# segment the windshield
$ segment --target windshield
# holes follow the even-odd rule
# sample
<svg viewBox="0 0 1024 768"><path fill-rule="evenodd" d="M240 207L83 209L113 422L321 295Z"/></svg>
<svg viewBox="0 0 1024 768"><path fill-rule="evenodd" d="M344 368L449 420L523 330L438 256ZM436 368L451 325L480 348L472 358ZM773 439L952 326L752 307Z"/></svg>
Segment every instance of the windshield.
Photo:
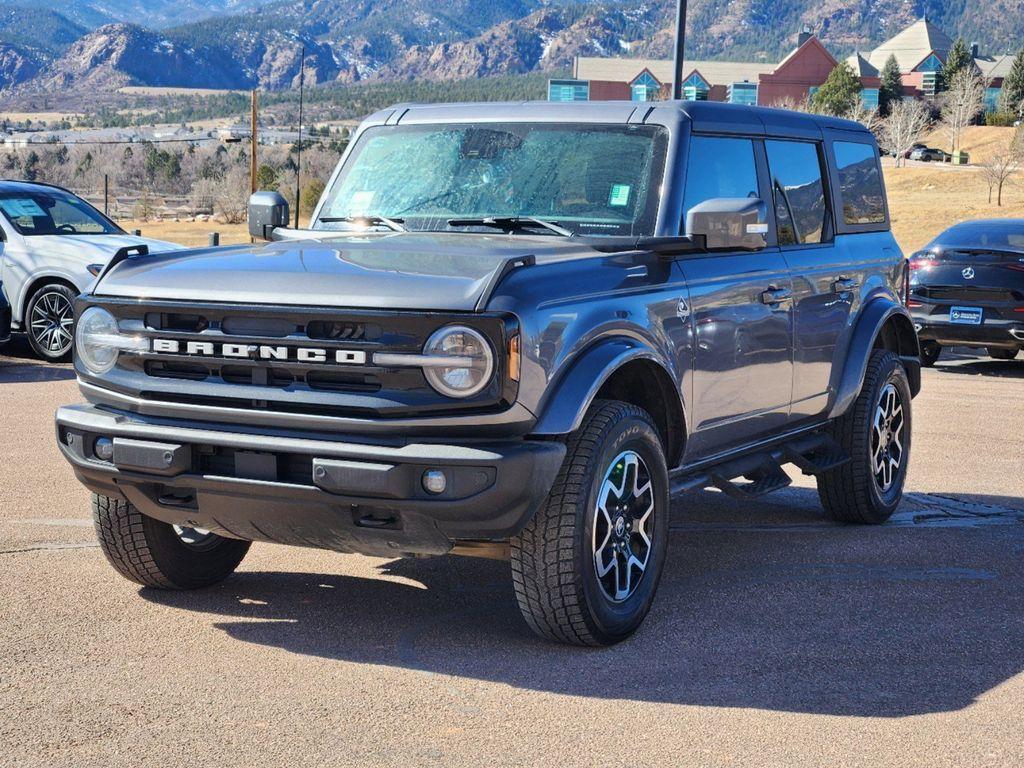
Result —
<svg viewBox="0 0 1024 768"><path fill-rule="evenodd" d="M0 191L0 210L8 221L21 235L102 234L123 234L123 231L85 201L71 194L55 188L13 189Z"/></svg>
<svg viewBox="0 0 1024 768"><path fill-rule="evenodd" d="M668 133L661 127L628 125L514 124L499 125L439 125L379 127L367 130L358 141L327 195L314 229L350 229L352 224L338 219L383 217L402 221L408 230L449 230L449 220L491 217L532 217L556 224L575 234L625 236L654 235Z"/></svg>

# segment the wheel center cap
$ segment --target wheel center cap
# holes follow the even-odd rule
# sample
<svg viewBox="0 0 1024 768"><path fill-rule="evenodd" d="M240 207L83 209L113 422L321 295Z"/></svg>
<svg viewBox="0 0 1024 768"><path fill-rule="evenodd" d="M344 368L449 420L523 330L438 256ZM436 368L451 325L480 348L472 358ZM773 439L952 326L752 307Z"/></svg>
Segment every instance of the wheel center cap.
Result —
<svg viewBox="0 0 1024 768"><path fill-rule="evenodd" d="M614 525L614 529L616 536L622 537L624 533L625 529L625 521L624 517L620 515L616 519Z"/></svg>

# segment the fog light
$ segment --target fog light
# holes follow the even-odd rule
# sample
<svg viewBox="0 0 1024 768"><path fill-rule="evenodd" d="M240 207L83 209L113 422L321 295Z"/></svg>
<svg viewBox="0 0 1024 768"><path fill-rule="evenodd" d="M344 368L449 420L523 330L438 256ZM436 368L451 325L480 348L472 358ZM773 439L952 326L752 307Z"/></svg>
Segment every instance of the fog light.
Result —
<svg viewBox="0 0 1024 768"><path fill-rule="evenodd" d="M114 451L112 439L104 437L100 437L96 441L94 445L93 451L97 458L108 462L112 460Z"/></svg>
<svg viewBox="0 0 1024 768"><path fill-rule="evenodd" d="M437 470L428 470L423 474L422 483L425 490L432 494L441 494L446 490L447 480L443 471Z"/></svg>

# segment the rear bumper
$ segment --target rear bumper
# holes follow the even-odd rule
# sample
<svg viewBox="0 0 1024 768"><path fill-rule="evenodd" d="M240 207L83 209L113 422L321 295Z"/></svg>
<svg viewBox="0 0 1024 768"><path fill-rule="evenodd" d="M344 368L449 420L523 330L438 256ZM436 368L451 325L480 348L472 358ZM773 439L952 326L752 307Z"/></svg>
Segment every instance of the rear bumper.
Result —
<svg viewBox="0 0 1024 768"><path fill-rule="evenodd" d="M232 427L181 421L159 421L91 406L67 406L57 410L56 424L59 446L81 482L94 492L126 499L148 516L170 523L206 528L225 536L383 556L446 553L459 541L498 541L509 538L525 526L552 487L566 450L560 442L517 440L459 444L426 443L378 445L281 434L271 429L259 435ZM433 496L422 488L422 475L428 469L441 469L449 480L444 493ZM96 455L94 445L100 436L113 439L113 459L105 462Z"/></svg>
<svg viewBox="0 0 1024 768"><path fill-rule="evenodd" d="M983 307L983 321L981 325L954 324L944 320L940 320L933 314L914 312L913 319L920 341L934 341L946 346L962 345L971 346L1024 347L1024 313L1019 320L1008 320Z"/></svg>

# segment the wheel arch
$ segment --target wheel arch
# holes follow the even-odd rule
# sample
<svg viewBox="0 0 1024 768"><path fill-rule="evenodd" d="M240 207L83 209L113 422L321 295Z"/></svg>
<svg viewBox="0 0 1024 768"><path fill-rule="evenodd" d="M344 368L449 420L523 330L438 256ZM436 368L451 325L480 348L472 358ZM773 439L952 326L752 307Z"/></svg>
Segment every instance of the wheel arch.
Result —
<svg viewBox="0 0 1024 768"><path fill-rule="evenodd" d="M596 399L621 400L641 407L651 415L665 446L667 463L670 469L678 465L685 445L686 430L683 403L671 373L655 351L631 339L618 338L601 342L584 352L561 377L546 400L532 434L539 436L564 436L579 429L587 412Z"/></svg>
<svg viewBox="0 0 1024 768"><path fill-rule="evenodd" d="M899 356L908 376L912 396L917 396L921 387L921 366L919 341L910 315L906 308L887 297L879 297L869 302L862 311L860 319L853 331L843 367L835 388L836 394L830 413L830 418L837 418L847 411L855 400L863 385L871 352L877 349L886 349L894 352Z"/></svg>
<svg viewBox="0 0 1024 768"><path fill-rule="evenodd" d="M79 295L81 291L71 279L63 275L54 273L47 273L34 276L25 286L22 294L17 303L20 310L20 322L24 331L25 320L28 310L28 306L35 293L41 288L47 285L54 284L61 285L70 289Z"/></svg>

